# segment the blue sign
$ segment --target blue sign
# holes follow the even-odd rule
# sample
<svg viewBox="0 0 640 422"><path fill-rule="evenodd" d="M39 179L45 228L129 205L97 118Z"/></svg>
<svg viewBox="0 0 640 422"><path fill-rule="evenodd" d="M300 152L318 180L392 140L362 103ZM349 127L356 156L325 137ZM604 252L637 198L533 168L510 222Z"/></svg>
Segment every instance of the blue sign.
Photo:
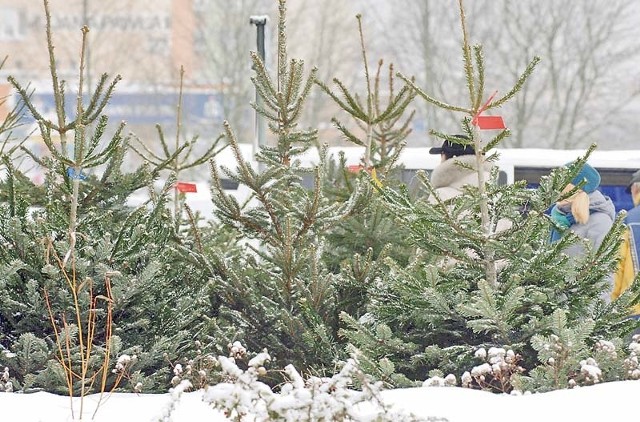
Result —
<svg viewBox="0 0 640 422"><path fill-rule="evenodd" d="M111 121L123 121L134 124L171 124L176 122L179 97L178 93L121 93L115 92L104 110L104 114L108 115ZM205 124L222 120L223 116L222 101L222 93L183 93L181 106L182 120L185 124ZM57 121L55 117L55 103L52 93L36 93L31 98L33 103L36 108L45 118ZM68 91L65 104L65 110L69 120L73 120L76 110L75 94ZM32 122L33 118L28 112L26 118ZM87 97L85 104L89 103Z"/></svg>
<svg viewBox="0 0 640 422"><path fill-rule="evenodd" d="M70 178L74 179L85 180L87 176L79 170L74 170L74 169L70 167L68 168L67 169L67 174Z"/></svg>

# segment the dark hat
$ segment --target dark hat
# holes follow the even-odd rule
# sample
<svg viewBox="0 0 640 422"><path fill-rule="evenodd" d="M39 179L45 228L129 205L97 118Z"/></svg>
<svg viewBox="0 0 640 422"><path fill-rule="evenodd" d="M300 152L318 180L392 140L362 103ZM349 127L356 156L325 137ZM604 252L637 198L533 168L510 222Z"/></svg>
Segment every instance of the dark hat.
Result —
<svg viewBox="0 0 640 422"><path fill-rule="evenodd" d="M458 143L447 140L445 140L441 147L434 147L429 150L429 154L441 154L443 153L449 157L467 155L471 155L475 154L475 151L473 145L467 144ZM464 135L454 135L453 137L468 141L469 140L468 136Z"/></svg>
<svg viewBox="0 0 640 422"><path fill-rule="evenodd" d="M635 183L640 183L640 169L633 174L627 187L626 190L627 193L631 193L631 186Z"/></svg>

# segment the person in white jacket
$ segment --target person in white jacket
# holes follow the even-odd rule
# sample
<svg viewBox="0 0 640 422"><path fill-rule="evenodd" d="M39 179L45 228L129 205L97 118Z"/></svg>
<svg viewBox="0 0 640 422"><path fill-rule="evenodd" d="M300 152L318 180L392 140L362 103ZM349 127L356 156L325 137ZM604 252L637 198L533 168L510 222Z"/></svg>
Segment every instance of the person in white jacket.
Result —
<svg viewBox="0 0 640 422"><path fill-rule="evenodd" d="M431 172L430 181L441 201L445 201L461 194L463 186L468 185L478 187L478 175L475 170L477 167L475 151L472 145L445 140L441 147L435 147L430 149L429 154L440 154L442 162ZM483 170L485 174L485 181L489 179L489 175L493 164L485 161L483 164ZM454 135L454 137L466 142L469 138L466 135ZM430 197L428 202L435 203L437 199Z"/></svg>
<svg viewBox="0 0 640 422"><path fill-rule="evenodd" d="M461 139L461 143L445 140L441 147L430 148L429 154L441 154L441 163L435 167L430 176L430 181L435 191L435 195L431 195L428 199L429 204L434 204L438 202L437 196L442 202L446 202L462 194L464 186L479 186L475 150L473 146L467 143L470 139L465 135L454 135L453 138ZM500 233L512 227L512 221L505 219L500 219L490 231L494 233ZM490 180L490 174L494 164L483 160L482 167L485 182ZM498 260L495 267L498 271L506 265L506 260ZM474 259L478 259L479 255L469 248L466 255ZM444 267L449 267L455 263L455 259L444 259ZM461 216L468 215L466 210Z"/></svg>

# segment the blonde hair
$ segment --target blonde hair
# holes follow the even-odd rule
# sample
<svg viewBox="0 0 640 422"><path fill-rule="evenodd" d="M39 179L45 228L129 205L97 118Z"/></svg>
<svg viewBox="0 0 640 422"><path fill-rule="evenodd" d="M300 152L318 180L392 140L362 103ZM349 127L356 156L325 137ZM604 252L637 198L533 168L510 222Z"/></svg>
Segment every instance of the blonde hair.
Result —
<svg viewBox="0 0 640 422"><path fill-rule="evenodd" d="M632 201L634 205L635 206L636 206L640 205L640 182L636 182L632 183L630 188L632 197Z"/></svg>
<svg viewBox="0 0 640 422"><path fill-rule="evenodd" d="M573 195L565 199L570 205L571 212L574 217L576 222L580 224L586 224L589 219L590 213L589 209L590 203L589 197L587 193L581 189L578 189ZM576 187L570 183L563 189L562 193L564 194L570 191Z"/></svg>

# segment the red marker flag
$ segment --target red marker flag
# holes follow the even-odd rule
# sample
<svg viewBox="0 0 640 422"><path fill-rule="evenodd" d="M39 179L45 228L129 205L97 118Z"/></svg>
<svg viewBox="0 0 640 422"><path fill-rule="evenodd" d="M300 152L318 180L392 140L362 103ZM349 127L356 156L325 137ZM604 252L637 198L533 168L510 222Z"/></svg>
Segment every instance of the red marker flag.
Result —
<svg viewBox="0 0 640 422"><path fill-rule="evenodd" d="M197 187L195 183L179 182L177 182L175 186L176 189L180 192L186 193L187 192L197 192Z"/></svg>
<svg viewBox="0 0 640 422"><path fill-rule="evenodd" d="M483 105L477 111L475 115L472 120L472 124L478 126L478 128L482 130L501 129L506 129L502 116L482 116L481 113L485 111L497 93L496 90Z"/></svg>
<svg viewBox="0 0 640 422"><path fill-rule="evenodd" d="M476 117L475 123L479 128L483 130L488 129L486 130L497 129L505 129L506 127L503 120L502 116L483 116L481 115Z"/></svg>

